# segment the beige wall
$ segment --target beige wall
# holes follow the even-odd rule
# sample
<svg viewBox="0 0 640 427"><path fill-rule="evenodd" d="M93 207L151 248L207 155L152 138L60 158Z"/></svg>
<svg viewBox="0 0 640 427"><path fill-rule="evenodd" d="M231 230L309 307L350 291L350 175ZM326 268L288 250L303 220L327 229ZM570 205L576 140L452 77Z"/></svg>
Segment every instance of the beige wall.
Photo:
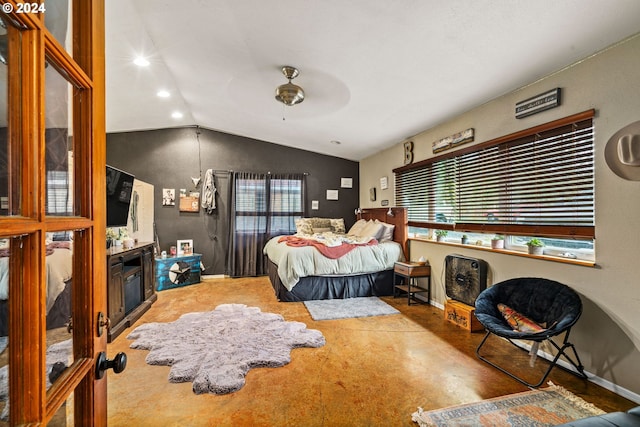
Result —
<svg viewBox="0 0 640 427"><path fill-rule="evenodd" d="M423 132L414 138L414 162L432 157L431 142L468 128L475 128L474 144L594 108L596 196L596 267L592 268L463 248L413 241L410 246L412 260L424 255L432 264L434 297L437 303L442 304L445 298L442 270L445 256L453 252L486 260L490 267L489 284L513 277L541 276L565 283L580 292L584 305L584 313L571 335L586 369L622 394L636 400L640 397L640 240L640 181L628 181L618 177L608 167L604 158L604 148L609 138L621 128L640 119L640 34L632 38L526 87L497 99ZM362 207L379 207L382 200L387 198L393 206L394 179L392 169L403 165L403 146L401 141L393 147L363 160L360 165L360 198ZM562 106L522 119L514 119L515 103L556 87L562 88ZM380 190L379 178L389 176L389 190ZM370 187L377 187L378 196L375 202L368 201Z"/></svg>

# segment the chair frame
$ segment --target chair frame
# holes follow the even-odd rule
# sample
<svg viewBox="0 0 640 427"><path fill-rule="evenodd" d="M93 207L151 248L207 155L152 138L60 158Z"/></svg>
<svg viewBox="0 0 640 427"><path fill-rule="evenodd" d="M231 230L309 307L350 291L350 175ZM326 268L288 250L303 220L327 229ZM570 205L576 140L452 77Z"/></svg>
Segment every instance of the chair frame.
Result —
<svg viewBox="0 0 640 427"><path fill-rule="evenodd" d="M534 384L527 381L504 368L489 360L480 354L481 349L484 345L490 335L501 336L487 330L486 334L479 345L476 350L476 354L478 358L523 384L532 388L536 388L543 384L553 368L557 366L584 379L588 378L585 372L577 352L573 344L568 341L571 329L569 328L565 331L565 335L561 346L549 337L539 340L533 341L540 343L546 341L550 342L556 349L557 353L551 362L548 368L540 380ZM567 368L557 363L562 355L577 371ZM526 351L526 349L514 342L511 338L505 337L501 337L519 349ZM575 360L566 352L570 349L573 353Z"/></svg>

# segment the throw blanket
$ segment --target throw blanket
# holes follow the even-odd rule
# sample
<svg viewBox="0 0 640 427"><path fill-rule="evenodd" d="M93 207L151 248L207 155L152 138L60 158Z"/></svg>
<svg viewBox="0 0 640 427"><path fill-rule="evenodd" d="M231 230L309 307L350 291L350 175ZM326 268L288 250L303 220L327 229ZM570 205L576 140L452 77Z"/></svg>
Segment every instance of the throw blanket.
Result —
<svg viewBox="0 0 640 427"><path fill-rule="evenodd" d="M377 240L373 239L365 243L358 244L343 242L338 246L327 246L324 242L308 238L296 236L283 236L279 238L278 243L284 242L289 246L295 247L310 246L314 247L327 258L334 259L340 258L352 250L361 245L376 245L378 244Z"/></svg>

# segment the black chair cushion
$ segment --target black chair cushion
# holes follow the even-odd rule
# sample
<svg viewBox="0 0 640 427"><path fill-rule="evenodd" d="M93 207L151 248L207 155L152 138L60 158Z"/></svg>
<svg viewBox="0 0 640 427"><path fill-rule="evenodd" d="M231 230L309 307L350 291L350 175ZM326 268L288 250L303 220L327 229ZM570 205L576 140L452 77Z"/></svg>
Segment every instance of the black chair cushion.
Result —
<svg viewBox="0 0 640 427"><path fill-rule="evenodd" d="M536 341L542 341L558 334L573 326L582 313L582 303L579 296L573 289L563 284L552 280L541 278L515 278L498 283L482 291L475 302L475 314L478 320L487 330L499 336L514 339L524 339ZM535 333L514 331L509 325L497 308L498 303L503 303L537 323L547 327L545 331Z"/></svg>

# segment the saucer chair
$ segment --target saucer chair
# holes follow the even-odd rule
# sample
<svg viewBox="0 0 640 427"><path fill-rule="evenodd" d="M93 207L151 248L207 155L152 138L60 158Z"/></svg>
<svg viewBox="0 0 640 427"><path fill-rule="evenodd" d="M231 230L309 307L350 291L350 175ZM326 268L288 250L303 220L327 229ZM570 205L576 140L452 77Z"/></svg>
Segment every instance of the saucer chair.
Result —
<svg viewBox="0 0 640 427"><path fill-rule="evenodd" d="M530 387L540 387L562 355L575 367L577 371L566 369L582 378L588 378L573 344L569 342L570 330L582 314L582 303L577 293L569 287L559 282L541 278L514 278L496 284L482 291L475 301L475 313L478 320L485 328L487 333L475 351L479 358L520 382ZM558 352L537 384L531 384L481 355L481 349L491 334L507 339L515 347L522 348L512 341L523 340L533 341L533 352L537 353L538 344L547 340ZM498 309L500 302L540 325L546 325L548 329L538 332L523 332L512 329ZM561 346L552 338L565 332ZM575 361L567 352L571 348Z"/></svg>

